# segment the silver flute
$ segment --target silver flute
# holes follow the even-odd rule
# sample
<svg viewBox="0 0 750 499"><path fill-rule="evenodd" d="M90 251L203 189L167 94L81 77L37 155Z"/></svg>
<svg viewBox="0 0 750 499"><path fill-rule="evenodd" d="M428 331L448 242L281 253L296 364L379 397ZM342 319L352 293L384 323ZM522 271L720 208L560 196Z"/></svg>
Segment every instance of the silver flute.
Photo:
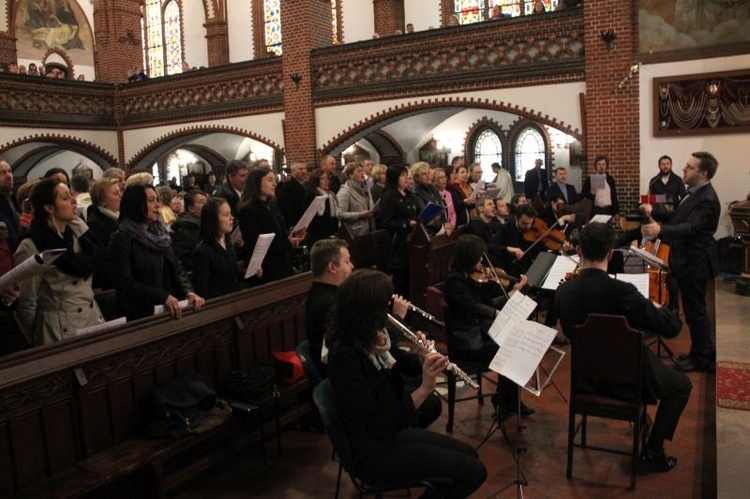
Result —
<svg viewBox="0 0 750 499"><path fill-rule="evenodd" d="M418 336L396 318L390 314L387 314L388 319L392 325L396 327L405 337L417 345L420 349L430 353L436 352L434 345L428 346L422 342ZM475 390L479 389L478 383L469 375L455 364L450 361L446 367L446 370L451 372Z"/></svg>
<svg viewBox="0 0 750 499"><path fill-rule="evenodd" d="M426 311L418 307L410 302L407 302L407 309L419 315L429 322L436 326L440 328L445 328L445 323L437 318ZM396 294L392 298L392 303L395 298Z"/></svg>

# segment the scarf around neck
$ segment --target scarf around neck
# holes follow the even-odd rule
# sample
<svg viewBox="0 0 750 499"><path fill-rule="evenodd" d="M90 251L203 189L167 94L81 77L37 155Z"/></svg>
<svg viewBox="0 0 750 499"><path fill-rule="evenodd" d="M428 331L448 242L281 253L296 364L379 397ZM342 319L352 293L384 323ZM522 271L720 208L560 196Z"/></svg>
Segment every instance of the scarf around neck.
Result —
<svg viewBox="0 0 750 499"><path fill-rule="evenodd" d="M119 228L121 231L131 236L131 237L150 250L162 252L170 245L171 239L167 230L159 223L153 222L149 224L147 229L145 230L138 224L129 218L120 221Z"/></svg>

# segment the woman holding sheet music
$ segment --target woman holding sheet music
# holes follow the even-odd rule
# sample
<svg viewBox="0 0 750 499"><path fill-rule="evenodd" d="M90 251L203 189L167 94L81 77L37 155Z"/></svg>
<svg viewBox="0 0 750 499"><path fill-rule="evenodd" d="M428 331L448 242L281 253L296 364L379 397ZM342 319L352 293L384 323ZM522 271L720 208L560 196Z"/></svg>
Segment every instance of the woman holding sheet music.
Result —
<svg viewBox="0 0 750 499"><path fill-rule="evenodd" d="M449 353L452 360L477 362L483 365L483 370L488 370L490 363L498 351L498 346L487 334L495 318L508 299L500 283L488 287L487 283L479 283L472 278L473 274L483 271L483 257L487 252L486 243L476 235L463 235L457 241L453 255L450 272L446 278L444 286L445 299L449 307L452 324L449 334ZM502 416L518 412L518 390L512 381L499 375L497 388L499 392L491 399ZM526 276L522 275L510 293L518 291L526 285ZM521 416L530 416L534 410L521 403Z"/></svg>
<svg viewBox="0 0 750 499"><path fill-rule="evenodd" d="M344 168L343 172L346 182L339 190L337 194L338 206L337 217L348 226L354 236L362 235L372 231L373 219L373 201L365 181L363 169L361 163L348 163Z"/></svg>
<svg viewBox="0 0 750 499"><path fill-rule="evenodd" d="M415 197L416 208L418 214L422 212L426 206L431 203L445 208L445 203L440 193L437 189L431 182L431 173L429 164L425 162L418 162L411 166L410 172L415 181L413 189ZM436 235L442 229L445 227L445 232L449 234L453 231L454 225L446 223L445 211L439 215L426 223L425 227L432 235Z"/></svg>
<svg viewBox="0 0 750 499"><path fill-rule="evenodd" d="M51 343L75 336L76 330L105 322L95 300L92 285L95 257L101 250L99 243L76 213L76 199L70 193L66 184L53 177L39 181L33 188L30 198L35 214L30 230L20 242L14 256L15 266L42 251L53 249L66 249L64 253L54 261L52 269L22 282L16 312L22 331L38 345Z"/></svg>
<svg viewBox="0 0 750 499"><path fill-rule="evenodd" d="M181 318L182 312L179 301L185 300L198 311L205 300L194 292L190 279L180 264L171 247L171 239L166 229L159 221L159 202L155 189L151 185L135 184L126 187L121 201L118 231L113 234L108 247L107 258L112 281L115 285L118 305L128 321L153 315L155 305L162 305L175 318Z"/></svg>
<svg viewBox="0 0 750 499"><path fill-rule="evenodd" d="M337 216L339 209L336 193L330 190L330 174L322 169L315 169L309 176L307 184L307 192L304 205L309 206L317 196L326 196L327 198L323 205L311 222L307 229L307 237L306 244L310 249L317 240L333 237L338 231L339 227L339 219Z"/></svg>
<svg viewBox="0 0 750 499"><path fill-rule="evenodd" d="M286 229L281 213L275 200L276 179L274 173L268 168L253 168L249 173L246 185L242 194L239 212L239 225L244 243L241 255L244 259L249 260L260 235L272 233L274 237L263 260L262 269L263 273L260 282L265 283L291 276L293 271L292 249L300 244L306 234L306 229L302 229L290 235Z"/></svg>

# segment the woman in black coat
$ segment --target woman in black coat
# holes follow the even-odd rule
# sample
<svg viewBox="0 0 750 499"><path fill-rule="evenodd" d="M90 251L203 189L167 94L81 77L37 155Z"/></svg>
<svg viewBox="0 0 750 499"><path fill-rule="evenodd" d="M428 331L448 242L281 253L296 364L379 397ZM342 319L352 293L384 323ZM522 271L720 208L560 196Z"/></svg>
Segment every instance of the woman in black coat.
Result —
<svg viewBox="0 0 750 499"><path fill-rule="evenodd" d="M208 299L231 293L240 289L237 259L233 245L229 240L228 234L232 233L234 220L228 202L222 198L214 198L207 201L201 210L200 221L200 240L192 255L192 282L196 293Z"/></svg>
<svg viewBox="0 0 750 499"><path fill-rule="evenodd" d="M387 270L392 273L394 286L396 293L405 297L409 298L409 274L408 237L416 223L416 205L413 196L408 189L408 173L405 167L400 165L389 166L386 172L386 188L379 202L379 220L380 226L388 231L390 245L389 243L387 258Z"/></svg>
<svg viewBox="0 0 750 499"><path fill-rule="evenodd" d="M149 185L136 184L127 187L123 195L120 208L119 229L111 238L108 250L108 258L111 277L115 284L118 303L122 312L129 321L154 314L154 306L163 304L173 317L180 318L182 314L178 301L185 299L197 310L203 305L204 299L194 292L191 282L179 263L170 245L171 241L169 234L159 221L159 202L154 188Z"/></svg>
<svg viewBox="0 0 750 499"><path fill-rule="evenodd" d="M102 247L102 251L97 257L95 262L93 280L93 287L100 289L113 289L115 284L111 281L107 261L106 249L112 235L117 229L122 194L117 178L104 178L95 182L90 189L92 204L89 208L86 221L90 231L96 238Z"/></svg>
<svg viewBox="0 0 750 499"><path fill-rule="evenodd" d="M290 235L285 227L284 221L275 199L276 179L274 173L268 168L254 168L250 171L242 197L239 212L239 225L244 243L242 254L243 259L249 259L261 234L273 233L275 236L263 261L261 283L271 282L293 275L292 249L300 244L306 234L305 229Z"/></svg>
<svg viewBox="0 0 750 499"><path fill-rule="evenodd" d="M325 342L330 350L327 370L356 461L360 464L362 477L365 481L376 482L384 480L429 480L429 476L450 479L450 483L434 491L436 497L467 497L483 483L487 475L486 469L473 447L448 436L432 432L419 427L419 413L435 389L435 378L446 368L447 358L439 353L422 353L421 385L411 392L404 387L404 375L419 374L420 360L417 355L390 348L391 341L386 325L393 288L388 276L376 270L365 269L354 272L339 288L331 315L331 325ZM394 314L406 313L406 301L394 300Z"/></svg>

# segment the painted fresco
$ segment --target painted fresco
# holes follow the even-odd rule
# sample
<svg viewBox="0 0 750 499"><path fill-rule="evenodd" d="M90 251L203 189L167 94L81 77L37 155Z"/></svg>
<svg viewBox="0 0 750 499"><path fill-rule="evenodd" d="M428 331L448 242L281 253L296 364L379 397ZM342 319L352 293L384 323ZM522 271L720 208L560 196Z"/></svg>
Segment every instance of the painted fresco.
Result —
<svg viewBox="0 0 750 499"><path fill-rule="evenodd" d="M93 66L93 46L91 30L83 12L75 0L18 0L16 5L15 26L15 35L17 39L17 52L19 58L41 60L50 49L64 50L74 64Z"/></svg>
<svg viewBox="0 0 750 499"><path fill-rule="evenodd" d="M645 53L750 42L750 0L639 0L640 51Z"/></svg>

